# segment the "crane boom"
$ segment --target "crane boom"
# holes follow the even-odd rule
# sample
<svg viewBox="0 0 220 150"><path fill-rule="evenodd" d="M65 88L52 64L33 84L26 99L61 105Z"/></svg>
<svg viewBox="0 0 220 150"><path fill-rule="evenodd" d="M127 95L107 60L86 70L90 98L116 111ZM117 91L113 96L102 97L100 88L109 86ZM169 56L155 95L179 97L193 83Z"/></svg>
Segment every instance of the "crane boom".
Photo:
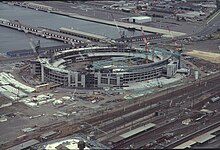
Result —
<svg viewBox="0 0 220 150"><path fill-rule="evenodd" d="M152 60L154 63L154 49L155 48L151 47L152 56Z"/></svg>
<svg viewBox="0 0 220 150"><path fill-rule="evenodd" d="M39 57L38 48L36 49L37 46L35 45L32 38L28 38L30 39L29 43L34 53L35 57L39 60Z"/></svg>
<svg viewBox="0 0 220 150"><path fill-rule="evenodd" d="M143 38L145 45L146 59L146 64L148 64L148 42L146 38L142 27L141 26L141 30Z"/></svg>
<svg viewBox="0 0 220 150"><path fill-rule="evenodd" d="M120 38L123 38L124 36L121 32L121 30L120 30L116 21L112 13L111 15L114 21L116 27L120 36Z"/></svg>

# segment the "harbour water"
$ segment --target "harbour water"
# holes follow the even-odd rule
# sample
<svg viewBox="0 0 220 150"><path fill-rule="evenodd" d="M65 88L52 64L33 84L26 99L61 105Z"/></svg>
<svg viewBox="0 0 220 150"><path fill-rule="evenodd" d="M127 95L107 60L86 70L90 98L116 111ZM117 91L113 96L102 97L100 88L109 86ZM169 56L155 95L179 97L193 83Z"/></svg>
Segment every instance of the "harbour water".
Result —
<svg viewBox="0 0 220 150"><path fill-rule="evenodd" d="M0 53L4 53L8 51L15 50L27 49L31 49L31 46L29 45L29 41L28 37L23 33L25 32L20 32L16 30L13 30L9 28L3 27L0 26ZM37 43L38 40L40 40L42 48L43 47L54 46L63 45L64 43L58 41L52 40L50 40L36 36L32 35L27 35L32 38L35 43Z"/></svg>
<svg viewBox="0 0 220 150"><path fill-rule="evenodd" d="M37 27L41 27L40 26L53 29L59 29L60 27L64 27L77 29L83 31L97 34L106 36L112 38L119 38L120 36L116 27L101 24L82 20L71 18L65 16L48 13L46 12L38 11L26 8L8 5L6 4L0 3L0 17L3 18L10 20L19 20L21 23ZM3 27L0 26L0 52L3 53L10 50L25 49L30 49L30 46L28 42L28 39L23 32L15 31L11 29ZM62 42L45 39L38 37L32 35L34 41L41 40L41 47L62 45L63 43ZM121 28L119 29L122 31L124 30L127 36L136 35L140 35L142 34L138 31L134 31L136 32L125 30Z"/></svg>

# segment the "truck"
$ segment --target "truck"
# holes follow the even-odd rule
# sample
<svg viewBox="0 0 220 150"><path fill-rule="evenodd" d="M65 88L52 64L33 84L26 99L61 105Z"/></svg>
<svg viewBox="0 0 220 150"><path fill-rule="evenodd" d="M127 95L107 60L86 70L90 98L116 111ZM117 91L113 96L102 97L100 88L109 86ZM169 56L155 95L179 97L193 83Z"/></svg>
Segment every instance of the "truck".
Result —
<svg viewBox="0 0 220 150"><path fill-rule="evenodd" d="M211 102L213 103L219 100L220 98L219 96L216 96L211 98Z"/></svg>

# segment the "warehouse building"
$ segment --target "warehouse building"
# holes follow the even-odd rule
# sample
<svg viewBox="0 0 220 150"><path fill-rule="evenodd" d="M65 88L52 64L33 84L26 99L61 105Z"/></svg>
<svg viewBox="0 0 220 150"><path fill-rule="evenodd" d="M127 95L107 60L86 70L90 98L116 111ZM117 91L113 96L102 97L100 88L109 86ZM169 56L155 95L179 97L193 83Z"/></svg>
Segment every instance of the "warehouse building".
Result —
<svg viewBox="0 0 220 150"><path fill-rule="evenodd" d="M193 11L189 11L191 12L183 13L176 14L177 19L186 19L184 20L191 19L195 19L200 18L200 17L205 15L205 13L201 12Z"/></svg>
<svg viewBox="0 0 220 150"><path fill-rule="evenodd" d="M130 22L143 24L141 23L147 23L152 21L152 18L148 16L139 16L137 17L131 17L127 20Z"/></svg>

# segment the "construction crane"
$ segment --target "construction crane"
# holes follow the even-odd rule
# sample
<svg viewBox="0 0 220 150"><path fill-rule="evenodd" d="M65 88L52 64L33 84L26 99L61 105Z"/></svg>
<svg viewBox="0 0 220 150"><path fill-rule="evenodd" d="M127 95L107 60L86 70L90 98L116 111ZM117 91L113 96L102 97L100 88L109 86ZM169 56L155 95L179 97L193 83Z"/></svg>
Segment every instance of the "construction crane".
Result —
<svg viewBox="0 0 220 150"><path fill-rule="evenodd" d="M34 53L34 55L39 63L41 64L39 65L43 64L43 60L41 58L40 60L39 53L40 42L38 40L38 44L36 45L33 40L33 39L27 36L29 39L29 43ZM45 83L44 82L44 78L45 77L41 76L41 82Z"/></svg>
<svg viewBox="0 0 220 150"><path fill-rule="evenodd" d="M148 64L148 42L145 35L142 27L141 26L141 30L143 38L145 45L146 59L146 64Z"/></svg>
<svg viewBox="0 0 220 150"><path fill-rule="evenodd" d="M154 63L154 49L152 45L151 50L152 56L152 60Z"/></svg>
<svg viewBox="0 0 220 150"><path fill-rule="evenodd" d="M40 41L39 39L37 44L35 44L32 38L27 35L28 39L29 39L29 43L34 53L34 55L39 61L39 51L40 45Z"/></svg>
<svg viewBox="0 0 220 150"><path fill-rule="evenodd" d="M125 32L123 31L122 33L118 26L116 21L112 13L111 14L111 15L117 28L118 32L120 36L120 38L124 38L125 36Z"/></svg>

